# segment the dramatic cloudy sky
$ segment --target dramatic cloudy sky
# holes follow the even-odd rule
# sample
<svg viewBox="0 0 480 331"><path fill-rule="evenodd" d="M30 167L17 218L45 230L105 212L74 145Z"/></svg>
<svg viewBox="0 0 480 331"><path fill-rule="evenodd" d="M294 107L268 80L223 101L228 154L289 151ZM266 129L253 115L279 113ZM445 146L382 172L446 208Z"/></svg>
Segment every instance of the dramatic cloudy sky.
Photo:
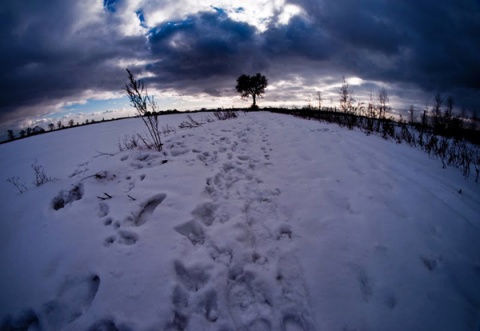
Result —
<svg viewBox="0 0 480 331"><path fill-rule="evenodd" d="M249 101L242 101L234 89L236 78L243 73L251 74L260 72L266 75L270 83L264 99L258 101L261 106L276 105L281 106L315 104L315 91L321 91L327 105L338 103L337 91L343 75L350 84L358 101L384 86L389 93L393 109L402 110L413 104L419 111L432 104L435 92L454 96L456 108L465 107L468 111L480 110L480 0L472 0L214 0L208 1L186 0L5 0L0 3L0 35L2 47L0 53L0 126L1 130L72 118L78 121L127 115L132 113L122 89L126 81L126 66L142 78L163 109L198 109L202 107L216 107L249 106Z"/></svg>

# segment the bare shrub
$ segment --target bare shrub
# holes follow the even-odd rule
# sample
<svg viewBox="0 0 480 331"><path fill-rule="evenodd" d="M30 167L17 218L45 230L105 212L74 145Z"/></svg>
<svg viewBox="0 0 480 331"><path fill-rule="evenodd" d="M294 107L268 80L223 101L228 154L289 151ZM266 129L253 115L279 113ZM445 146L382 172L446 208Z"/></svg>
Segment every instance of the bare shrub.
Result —
<svg viewBox="0 0 480 331"><path fill-rule="evenodd" d="M208 123L211 123L215 121L214 119L209 116L206 116L205 120L204 121Z"/></svg>
<svg viewBox="0 0 480 331"><path fill-rule="evenodd" d="M204 124L203 122L199 122L195 120L189 115L187 115L187 119L186 121L182 121L179 126L180 129L191 128L199 127L200 126Z"/></svg>
<svg viewBox="0 0 480 331"><path fill-rule="evenodd" d="M480 173L480 149L477 147L475 151L474 164L475 169L476 173L475 182L478 183L478 181Z"/></svg>
<svg viewBox="0 0 480 331"><path fill-rule="evenodd" d="M424 149L430 157L432 154L432 152L435 156L435 152L437 151L437 145L438 139L436 135L432 134L430 134L426 140L426 142L424 146Z"/></svg>
<svg viewBox="0 0 480 331"><path fill-rule="evenodd" d="M219 110L214 112L214 116L219 120L225 120L235 118L238 116L236 112L232 110Z"/></svg>
<svg viewBox="0 0 480 331"><path fill-rule="evenodd" d="M475 182L477 182L480 175L480 141L478 133L479 121L475 111L470 118L463 107L459 115L454 114L454 101L452 97L447 97L445 110L442 112L443 99L438 93L435 97L435 103L430 111L427 107L420 116L415 117L415 110L412 105L409 110L409 119L408 123L400 116L400 120L395 120L387 115L390 109L388 94L385 89L381 89L378 94L378 101L375 105L372 94L366 105L360 102L354 107L352 94L347 83L344 78L339 91L340 112L335 108L328 108L324 107L319 111L308 107L300 110L295 107L289 109L285 108L274 108L269 111L288 114L308 119L314 119L330 123L337 123L340 127L359 128L368 135L377 133L386 139L392 138L398 143L406 142L412 146L419 147L431 157L440 159L444 169L448 164L459 168L465 178L469 177L471 172L475 171Z"/></svg>
<svg viewBox="0 0 480 331"><path fill-rule="evenodd" d="M465 178L469 177L470 173L470 168L472 159L471 158L471 149L465 141L461 149L461 154L460 167L462 171L462 173Z"/></svg>
<svg viewBox="0 0 480 331"><path fill-rule="evenodd" d="M31 166L33 170L35 175L35 180L34 178L33 184L38 187L48 182L54 180L46 175L44 167L35 160L35 161Z"/></svg>
<svg viewBox="0 0 480 331"><path fill-rule="evenodd" d="M405 141L410 145L416 146L414 134L411 132L408 126L405 122L402 122L400 126L401 128L401 133L400 131L401 137L400 139Z"/></svg>
<svg viewBox="0 0 480 331"><path fill-rule="evenodd" d="M437 148L436 153L440 159L442 163L442 167L445 168L446 168L446 163L445 163L447 156L448 149L449 147L449 143L448 138L442 136L439 140L439 142L437 146L435 147Z"/></svg>
<svg viewBox="0 0 480 331"><path fill-rule="evenodd" d="M146 138L139 135L140 138L147 148L151 149L153 148L160 152L163 145L161 141L158 118L159 116L158 107L153 97L148 95L147 91L144 88L143 82L136 80L131 72L127 68L129 83L125 85L125 89L132 105L135 109L147 128L148 132L148 136Z"/></svg>
<svg viewBox="0 0 480 331"><path fill-rule="evenodd" d="M162 134L166 136L173 133L174 134L176 133L176 129L175 128L170 126L167 124L166 126L162 127Z"/></svg>
<svg viewBox="0 0 480 331"><path fill-rule="evenodd" d="M385 119L387 111L390 109L389 104L389 98L388 93L385 88L381 88L378 93L378 102L379 118L381 119Z"/></svg>
<svg viewBox="0 0 480 331"><path fill-rule="evenodd" d="M15 187L19 192L21 194L28 190L26 186L22 181L21 183L20 177L16 176L13 176L9 178L8 177L7 182L8 182L15 186Z"/></svg>
<svg viewBox="0 0 480 331"><path fill-rule="evenodd" d="M352 109L354 100L353 97L353 93L350 88L348 83L346 81L344 76L343 78L343 82L338 92L339 94L340 110L344 113L350 113Z"/></svg>
<svg viewBox="0 0 480 331"><path fill-rule="evenodd" d="M381 124L383 125L381 126L382 132L381 131L383 139L394 138L395 136L395 131L393 123L388 119L382 119Z"/></svg>
<svg viewBox="0 0 480 331"><path fill-rule="evenodd" d="M126 150L132 150L140 148L140 143L138 135L125 135L122 141L118 140L117 146L120 152Z"/></svg>

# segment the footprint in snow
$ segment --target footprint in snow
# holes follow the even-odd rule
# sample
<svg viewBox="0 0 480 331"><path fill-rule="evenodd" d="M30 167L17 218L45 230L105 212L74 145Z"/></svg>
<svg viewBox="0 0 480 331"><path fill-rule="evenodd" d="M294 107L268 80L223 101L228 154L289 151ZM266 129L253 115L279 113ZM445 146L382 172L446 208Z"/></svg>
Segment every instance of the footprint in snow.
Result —
<svg viewBox="0 0 480 331"><path fill-rule="evenodd" d="M201 222L207 226L208 226L212 225L215 219L215 213L218 207L216 204L209 202L205 202L207 203L202 203L197 206L192 212L192 214L195 218L200 220Z"/></svg>
<svg viewBox="0 0 480 331"><path fill-rule="evenodd" d="M68 278L62 285L55 299L43 305L43 313L45 317L45 322L44 329L57 330L64 329L65 327L79 318L89 309L99 289L100 283L100 277L96 275L92 275L82 278Z"/></svg>
<svg viewBox="0 0 480 331"><path fill-rule="evenodd" d="M0 324L0 330L40 330L40 323L39 318L34 311L29 309L25 311L20 312L16 318L12 318L11 316L7 316Z"/></svg>
<svg viewBox="0 0 480 331"><path fill-rule="evenodd" d="M287 330L315 330L308 297L308 293L304 284L300 265L294 255L289 254L281 255L278 261L277 280L281 288L281 295L278 299L281 310L283 316L282 321L282 329Z"/></svg>
<svg viewBox="0 0 480 331"><path fill-rule="evenodd" d="M230 247L220 248L213 244L208 247L209 254L212 260L216 262L224 265L228 267L231 263L233 258L233 253L231 248Z"/></svg>
<svg viewBox="0 0 480 331"><path fill-rule="evenodd" d="M208 321L213 323L217 321L219 312L218 313L218 308L217 293L213 290L209 290L206 294L201 305L205 317Z"/></svg>
<svg viewBox="0 0 480 331"><path fill-rule="evenodd" d="M61 209L65 207L65 205L73 203L75 201L81 200L83 198L84 192L83 184L79 182L79 184L72 186L74 187L67 192L61 191L57 194L57 196L52 199L51 205L52 209L57 210Z"/></svg>
<svg viewBox="0 0 480 331"><path fill-rule="evenodd" d="M101 218L107 216L109 212L109 207L106 203L102 202L100 202L98 208L97 214L99 218Z"/></svg>
<svg viewBox="0 0 480 331"><path fill-rule="evenodd" d="M255 325L261 325L265 326L271 324L268 318L273 315L272 299L268 293L267 288L260 280L256 278L254 274L250 272L244 272L241 276L237 277L229 286L227 292L228 309L233 320L237 328L243 328L247 327L246 330Z"/></svg>
<svg viewBox="0 0 480 331"><path fill-rule="evenodd" d="M180 284L187 290L192 292L196 292L202 288L208 281L210 277L206 272L204 267L196 265L186 268L183 263L179 261L175 261L174 264L175 273Z"/></svg>
<svg viewBox="0 0 480 331"><path fill-rule="evenodd" d="M118 241L121 244L128 245L134 245L138 240L139 239L137 234L132 232L123 230L119 230L118 232L120 237Z"/></svg>
<svg viewBox="0 0 480 331"><path fill-rule="evenodd" d="M118 230L118 236L114 235L108 236L108 237L104 239L103 245L107 247L111 246L112 244L116 243L128 246L134 245L139 240L139 236L135 233L130 231L122 230Z"/></svg>
<svg viewBox="0 0 480 331"><path fill-rule="evenodd" d="M165 193L161 193L154 196L142 204L140 210L137 214L132 217L130 217L130 221L132 221L135 226L139 226L144 224L145 223L146 223L149 218L153 213L158 206L164 201L167 196Z"/></svg>
<svg viewBox="0 0 480 331"><path fill-rule="evenodd" d="M277 236L276 238L277 240L292 239L292 233L293 233L291 228L288 224L284 224L280 226L277 231Z"/></svg>
<svg viewBox="0 0 480 331"><path fill-rule="evenodd" d="M116 240L116 236L110 236L106 238L105 238L104 242L104 246L108 247L109 246L113 244Z"/></svg>
<svg viewBox="0 0 480 331"><path fill-rule="evenodd" d="M203 245L205 241L205 234L203 228L201 224L194 220L191 220L174 228L178 233L186 237L194 246L197 245Z"/></svg>
<svg viewBox="0 0 480 331"><path fill-rule="evenodd" d="M166 326L166 330L185 330L189 324L192 314L196 313L200 316L204 316L205 320L211 323L215 323L219 316L218 301L218 297L217 293L213 288L206 291L200 291L208 280L208 275L204 272L202 268L196 266L188 268L184 266L181 262L177 261L174 264L176 276L179 283L174 288L172 295L173 314L171 319Z"/></svg>
<svg viewBox="0 0 480 331"><path fill-rule="evenodd" d="M172 296L172 302L174 310L172 319L166 326L165 330L179 331L184 330L187 328L189 322L190 310L189 295L184 289L179 286L175 286Z"/></svg>
<svg viewBox="0 0 480 331"><path fill-rule="evenodd" d="M367 302L369 301L373 293L373 290L372 283L366 272L362 270L363 271L360 271L357 277L358 282L360 287L360 289L363 299Z"/></svg>
<svg viewBox="0 0 480 331"><path fill-rule="evenodd" d="M186 148L176 148L171 150L170 153L171 156L176 157L181 155L186 154L190 152L190 149Z"/></svg>

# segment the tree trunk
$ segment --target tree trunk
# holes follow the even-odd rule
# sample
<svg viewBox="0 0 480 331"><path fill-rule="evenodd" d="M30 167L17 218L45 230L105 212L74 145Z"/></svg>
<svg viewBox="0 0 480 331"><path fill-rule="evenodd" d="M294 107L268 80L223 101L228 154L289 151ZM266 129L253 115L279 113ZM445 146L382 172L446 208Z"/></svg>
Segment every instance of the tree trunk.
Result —
<svg viewBox="0 0 480 331"><path fill-rule="evenodd" d="M254 94L252 95L253 101L252 109L253 108L257 107L256 106L256 95Z"/></svg>

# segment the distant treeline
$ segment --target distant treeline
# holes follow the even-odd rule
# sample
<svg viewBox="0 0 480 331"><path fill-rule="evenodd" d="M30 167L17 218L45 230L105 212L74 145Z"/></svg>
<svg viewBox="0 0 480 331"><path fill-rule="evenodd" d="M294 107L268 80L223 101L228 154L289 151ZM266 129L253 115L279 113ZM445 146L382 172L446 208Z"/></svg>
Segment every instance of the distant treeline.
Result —
<svg viewBox="0 0 480 331"><path fill-rule="evenodd" d="M13 130L7 130L7 141L1 141L0 144L24 138L31 136L42 134L54 131L62 130L71 128L81 126L96 124L104 122L108 122L122 120L137 117L136 115L131 117L120 117L108 119L103 118L102 120L86 119L83 123L76 122L72 119L64 123L60 119L55 123L49 123L46 129L38 125L34 127L28 127L17 132ZM181 112L175 109L173 110L166 110L161 112L160 115L165 115L169 114L180 113Z"/></svg>
<svg viewBox="0 0 480 331"><path fill-rule="evenodd" d="M76 122L72 119L64 123L60 119L55 123L49 123L46 129L38 125L34 127L28 127L17 132L13 130L7 130L7 140L1 141L0 140L0 144L6 143L12 141L46 133L55 131L68 129L76 127L120 120L135 118L140 116L136 116L126 117L120 117L108 119L103 118L102 120L86 119L83 123ZM160 116L172 114L185 113L208 112L212 112L220 110L223 110L223 108L219 108L211 109L203 108L199 110L195 110L179 111L176 109L168 110L164 110L157 113ZM233 110L244 110L242 109L230 109ZM152 115L152 114L149 113L145 116Z"/></svg>

